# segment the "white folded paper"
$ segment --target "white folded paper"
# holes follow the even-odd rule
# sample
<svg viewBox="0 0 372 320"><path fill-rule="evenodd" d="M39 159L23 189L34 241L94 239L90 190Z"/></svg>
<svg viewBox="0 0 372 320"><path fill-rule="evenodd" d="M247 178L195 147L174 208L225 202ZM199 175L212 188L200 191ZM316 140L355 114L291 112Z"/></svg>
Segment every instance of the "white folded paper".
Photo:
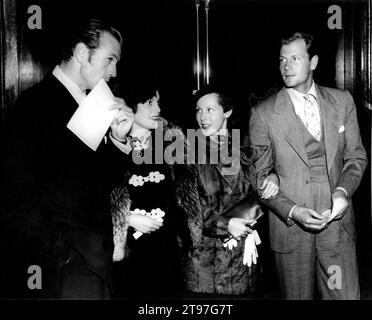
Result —
<svg viewBox="0 0 372 320"><path fill-rule="evenodd" d="M112 93L106 82L101 78L96 85L86 98L82 102L77 109L67 125L67 127L87 145L92 149L96 151L104 136L111 124L118 111L119 110L110 110L109 107L115 103L114 95Z"/></svg>
<svg viewBox="0 0 372 320"><path fill-rule="evenodd" d="M339 198L337 199L335 199L332 208L332 210L330 209L327 210L322 213L323 216L328 217L327 223L331 222L336 216L348 207L348 203L345 199Z"/></svg>
<svg viewBox="0 0 372 320"><path fill-rule="evenodd" d="M328 217L327 224L331 219L330 220L331 216L331 209L328 209L322 213L323 218L324 217Z"/></svg>

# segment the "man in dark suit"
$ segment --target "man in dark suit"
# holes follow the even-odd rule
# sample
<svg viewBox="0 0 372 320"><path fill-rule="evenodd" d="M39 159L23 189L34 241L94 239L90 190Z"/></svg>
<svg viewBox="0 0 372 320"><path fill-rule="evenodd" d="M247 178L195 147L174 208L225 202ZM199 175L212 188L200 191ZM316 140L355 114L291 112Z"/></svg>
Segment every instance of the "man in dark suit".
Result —
<svg viewBox="0 0 372 320"><path fill-rule="evenodd" d="M109 194L112 182L119 176L120 165L115 162L125 150L124 137L129 130L133 121L132 111L125 105L124 100L117 98L112 108L119 109L109 135L99 146L96 152L92 150L73 133L66 126L78 106L85 97L84 91L93 88L101 78L107 81L116 75L116 64L120 58L122 38L117 30L99 20L87 20L74 30L74 35L66 49L61 63L38 84L20 95L16 103L13 114L8 124L5 152L2 161L2 176L1 204L4 224L8 230L8 235L17 236L11 240L18 244L13 246L17 249L12 258L22 262L22 273L16 275L26 288L28 265L38 265L42 272L41 290L27 290L26 297L66 299L103 299L110 298L111 288L111 273L113 246L111 217L109 207Z"/></svg>
<svg viewBox="0 0 372 320"><path fill-rule="evenodd" d="M318 62L318 57L314 51L312 36L296 33L290 38L282 41L280 52L280 70L285 86L281 90L253 109L250 121L250 137L253 148L267 148L255 165L258 186L270 170L275 170L280 179L280 192L274 199L264 200L271 210L269 217L270 244L273 251L283 298L290 299L313 299L316 284L322 299L359 299L358 273L355 248L355 236L354 215L351 202L351 198L359 184L367 164L366 153L361 141L356 113L356 107L349 92L323 87L314 83L313 74Z"/></svg>

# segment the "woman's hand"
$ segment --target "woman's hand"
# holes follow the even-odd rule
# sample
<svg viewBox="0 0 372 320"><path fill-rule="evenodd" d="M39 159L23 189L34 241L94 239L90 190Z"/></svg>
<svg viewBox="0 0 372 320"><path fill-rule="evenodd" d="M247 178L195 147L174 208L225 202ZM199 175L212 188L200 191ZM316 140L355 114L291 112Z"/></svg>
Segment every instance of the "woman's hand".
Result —
<svg viewBox="0 0 372 320"><path fill-rule="evenodd" d="M249 220L241 218L230 218L228 226L228 230L231 235L238 240L240 240L240 237L245 237L248 233L252 233L252 229L248 226Z"/></svg>
<svg viewBox="0 0 372 320"><path fill-rule="evenodd" d="M260 186L260 190L263 190L261 196L261 198L266 199L276 196L279 190L279 179L277 175L275 174L270 174L264 181L261 187Z"/></svg>
<svg viewBox="0 0 372 320"><path fill-rule="evenodd" d="M163 222L156 220L151 217L145 215L137 214L131 214L127 217L127 221L129 225L138 231L144 233L150 233L159 229L163 224Z"/></svg>

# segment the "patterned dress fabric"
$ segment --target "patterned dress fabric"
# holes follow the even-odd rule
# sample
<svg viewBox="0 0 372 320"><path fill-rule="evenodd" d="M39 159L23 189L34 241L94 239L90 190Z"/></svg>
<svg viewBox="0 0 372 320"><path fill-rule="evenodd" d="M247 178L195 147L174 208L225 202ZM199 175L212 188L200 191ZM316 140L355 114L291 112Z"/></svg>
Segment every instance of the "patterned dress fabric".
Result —
<svg viewBox="0 0 372 320"><path fill-rule="evenodd" d="M254 191L249 176L249 162L243 149L241 149L240 156L236 170L223 170L231 167L233 163L227 163L219 158L218 163L214 164L208 159L206 164L197 164L197 180L201 210L202 227L200 239L194 248L189 251L187 256L185 273L187 290L196 293L243 295L248 294L254 291L258 273L257 264L249 267L243 264L244 239L238 242L238 246L231 250L223 246L223 241L230 236L227 230L229 219L223 216L226 212L241 200ZM216 146L207 141L206 154L219 151L223 144Z"/></svg>
<svg viewBox="0 0 372 320"><path fill-rule="evenodd" d="M122 255L114 265L114 284L115 294L117 298L145 299L181 298L183 285L181 259L180 236L186 228L181 210L177 207L176 200L173 166L166 163L155 163L155 139L152 134L142 146L146 148L141 148L138 143L130 155L125 158L122 165L127 168L125 176L122 181L122 185L115 189L112 195L112 212L114 224L114 233L123 235L125 249ZM131 214L143 214L152 215L157 219L162 218L163 226L149 234L141 234L132 228L127 226L125 220L121 215L120 210L126 202ZM140 159L148 159L143 163L139 165Z"/></svg>

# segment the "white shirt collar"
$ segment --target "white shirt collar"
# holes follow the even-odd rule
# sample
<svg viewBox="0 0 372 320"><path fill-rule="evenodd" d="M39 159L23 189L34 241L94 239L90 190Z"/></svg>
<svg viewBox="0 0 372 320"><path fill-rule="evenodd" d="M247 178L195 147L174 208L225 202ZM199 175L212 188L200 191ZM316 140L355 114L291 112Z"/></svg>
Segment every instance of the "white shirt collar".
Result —
<svg viewBox="0 0 372 320"><path fill-rule="evenodd" d="M317 91L315 86L315 82L313 80L313 83L307 94L309 94L313 95L316 99L316 100L318 99L317 96Z"/></svg>
<svg viewBox="0 0 372 320"><path fill-rule="evenodd" d="M69 92L77 103L80 105L80 103L84 100L86 96L84 92L62 71L58 65L54 68L54 69L52 73L65 87Z"/></svg>
<svg viewBox="0 0 372 320"><path fill-rule="evenodd" d="M303 104L304 100L304 98L303 97L308 94L310 94L315 97L316 101L317 99L317 94L314 80L312 84L312 85L306 94L304 94L292 88L287 88L287 91L291 99L294 104L297 103Z"/></svg>

